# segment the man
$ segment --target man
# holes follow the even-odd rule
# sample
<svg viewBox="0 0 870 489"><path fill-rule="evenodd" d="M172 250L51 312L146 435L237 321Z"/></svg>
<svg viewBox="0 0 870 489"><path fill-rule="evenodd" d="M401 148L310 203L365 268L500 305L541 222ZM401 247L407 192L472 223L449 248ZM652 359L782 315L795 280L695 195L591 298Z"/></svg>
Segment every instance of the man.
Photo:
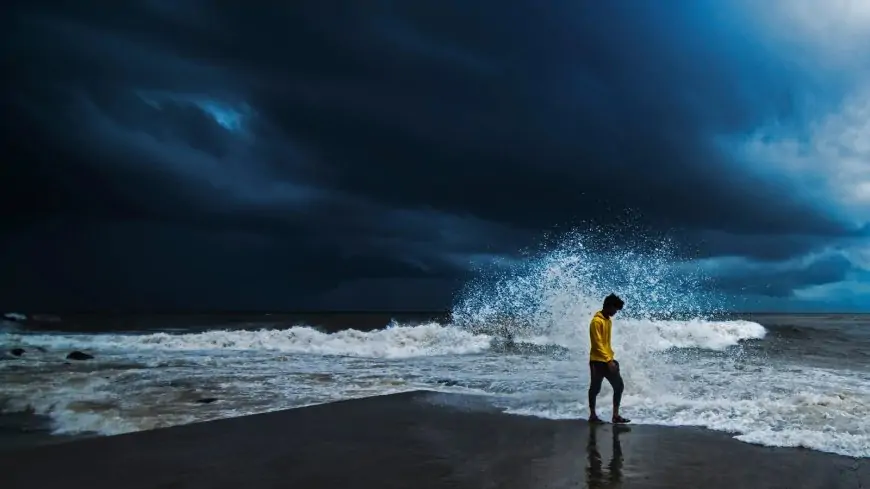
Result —
<svg viewBox="0 0 870 489"><path fill-rule="evenodd" d="M629 423L631 421L620 416L619 411L624 385L619 369L619 363L615 360L611 344L612 317L624 307L624 301L614 294L611 294L604 299L602 310L595 314L590 324L590 338L591 342L590 361L590 367L591 381L588 393L588 397L590 413L589 423L599 423L603 422L596 414L596 398L600 392L603 379L607 379L613 389L613 410L612 423Z"/></svg>

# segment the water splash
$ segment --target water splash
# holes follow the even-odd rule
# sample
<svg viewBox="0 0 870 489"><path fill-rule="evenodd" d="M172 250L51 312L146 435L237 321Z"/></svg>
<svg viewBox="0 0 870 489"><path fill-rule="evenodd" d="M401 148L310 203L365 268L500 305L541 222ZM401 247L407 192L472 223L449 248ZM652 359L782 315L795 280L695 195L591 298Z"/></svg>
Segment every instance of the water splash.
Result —
<svg viewBox="0 0 870 489"><path fill-rule="evenodd" d="M597 229L584 232L572 232L556 243L527 253L526 259L516 266L484 271L464 288L455 304L452 315L453 323L473 331L515 336L543 335L553 339L569 340L586 330L577 326L587 323L606 295L614 291L627 302L620 317L637 320L676 318L701 319L719 311L723 300L714 293L701 269L678 259L677 246L670 240L638 238L629 243L617 243L614 237Z"/></svg>

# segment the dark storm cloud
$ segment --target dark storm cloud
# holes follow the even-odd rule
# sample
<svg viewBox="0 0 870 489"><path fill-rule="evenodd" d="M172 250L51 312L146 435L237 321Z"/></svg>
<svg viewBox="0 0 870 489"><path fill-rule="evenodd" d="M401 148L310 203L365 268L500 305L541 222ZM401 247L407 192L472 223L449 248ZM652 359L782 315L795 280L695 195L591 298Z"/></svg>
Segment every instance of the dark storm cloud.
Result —
<svg viewBox="0 0 870 489"><path fill-rule="evenodd" d="M804 263L800 263L793 267L777 266L752 265L742 269L738 266L725 271L719 275L713 283L719 289L739 295L750 295L776 297L789 297L794 293L795 289L838 282L847 279L850 273L856 271L855 266L846 258L840 255L834 255ZM748 275L752 276L754 280L747 280Z"/></svg>
<svg viewBox="0 0 870 489"><path fill-rule="evenodd" d="M729 13L707 11L706 2L680 2L665 10L655 3L571 2L446 2L332 1L266 5L253 9L245 3L147 0L91 6L78 2L20 2L11 12L4 65L11 74L3 99L12 160L2 185L3 217L14 218L16 273L33 276L34 262L51 255L58 267L84 253L75 272L107 266L107 284L143 274L142 284L120 295L148 304L147 291L173 271L191 282L171 285L155 303L202 284L201 297L243 292L237 303L282 304L282 293L304 301L304 290L325 291L355 277L381 279L424 277L448 281L472 259L511 253L555 226L632 222L654 234L677 230L686 240L686 254L706 256L741 254L779 260L823 246L827 240L853 232L813 203L796 200L787 188L756 178L722 152L716 136L740 134L769 119L797 117L791 96L801 85L801 75L770 61L729 24L710 20ZM137 246L159 264L160 278L118 257L111 268L101 250ZM258 236L265 248L246 243L225 247L225 235ZM74 223L52 231L50 247L40 222L52 218ZM63 254L58 243L75 237ZM115 241L100 241L100 232L109 233Z"/></svg>
<svg viewBox="0 0 870 489"><path fill-rule="evenodd" d="M75 221L45 223L26 236L7 238L3 246L7 276L16 277L10 295L30 298L16 303L15 307L39 309L45 303L64 310L87 308L106 309L119 308L140 310L163 309L268 309L277 307L298 308L312 307L317 296L335 287L335 278L351 272L373 279L391 279L438 278L438 273L424 273L391 257L343 254L332 248L313 246L298 237L276 237L236 231L203 231L173 225L137 222L115 223Z"/></svg>
<svg viewBox="0 0 870 489"><path fill-rule="evenodd" d="M750 235L729 233L716 230L701 230L692 232L686 234L686 239L689 244L685 250L685 254L693 254L697 258L708 258L720 256L743 256L752 257L760 261L773 262L786 260L792 257L799 256L831 245L831 239L827 236L797 235L786 236L771 234L756 234Z"/></svg>

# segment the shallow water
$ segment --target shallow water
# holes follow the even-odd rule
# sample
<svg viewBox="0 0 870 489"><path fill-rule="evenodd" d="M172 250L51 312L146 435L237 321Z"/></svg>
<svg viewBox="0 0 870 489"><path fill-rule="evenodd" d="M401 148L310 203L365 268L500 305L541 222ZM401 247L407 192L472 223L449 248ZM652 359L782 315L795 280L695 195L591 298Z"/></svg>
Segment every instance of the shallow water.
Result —
<svg viewBox="0 0 870 489"><path fill-rule="evenodd" d="M366 332L347 330L325 333L314 328L261 323L271 329L257 330L254 318L241 329L205 330L186 334L177 324L167 325L172 331L82 333L11 330L0 334L2 348L24 347L26 355L0 361L0 406L5 413L30 411L50 417L55 434L97 433L113 434L421 388L489 396L491 401L517 414L556 418L586 417L587 341L583 327L514 337L516 344L507 346L492 332L500 328L476 328L477 334L449 324L393 324L390 328ZM625 414L640 423L701 426L732 433L742 441L777 446L799 446L852 456L870 456L870 368L865 360L870 347L870 321L860 316L781 316L715 320L661 321L617 319L614 325L614 346L626 380ZM95 354L95 361L65 363L64 355L75 349ZM609 388L606 383L599 402L601 415L609 415ZM214 403L198 403L205 398L218 398Z"/></svg>

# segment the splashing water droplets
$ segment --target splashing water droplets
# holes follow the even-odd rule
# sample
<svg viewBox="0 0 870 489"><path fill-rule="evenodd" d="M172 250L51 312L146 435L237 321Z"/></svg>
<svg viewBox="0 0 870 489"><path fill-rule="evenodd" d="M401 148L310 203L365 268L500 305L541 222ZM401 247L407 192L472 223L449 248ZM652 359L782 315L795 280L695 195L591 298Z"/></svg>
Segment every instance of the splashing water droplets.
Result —
<svg viewBox="0 0 870 489"><path fill-rule="evenodd" d="M578 346L579 334L586 331L582 327L600 307L603 297L614 291L627 302L620 316L632 319L669 318L677 315L697 318L714 311L717 297L706 288L701 274L678 264L672 242L639 243L630 247L616 244L613 239L596 231L585 234L573 233L551 249L533 254L521 265L506 271L484 272L479 280L473 282L463 291L453 311L453 323L477 332L494 328L503 333L545 335L568 346Z"/></svg>

